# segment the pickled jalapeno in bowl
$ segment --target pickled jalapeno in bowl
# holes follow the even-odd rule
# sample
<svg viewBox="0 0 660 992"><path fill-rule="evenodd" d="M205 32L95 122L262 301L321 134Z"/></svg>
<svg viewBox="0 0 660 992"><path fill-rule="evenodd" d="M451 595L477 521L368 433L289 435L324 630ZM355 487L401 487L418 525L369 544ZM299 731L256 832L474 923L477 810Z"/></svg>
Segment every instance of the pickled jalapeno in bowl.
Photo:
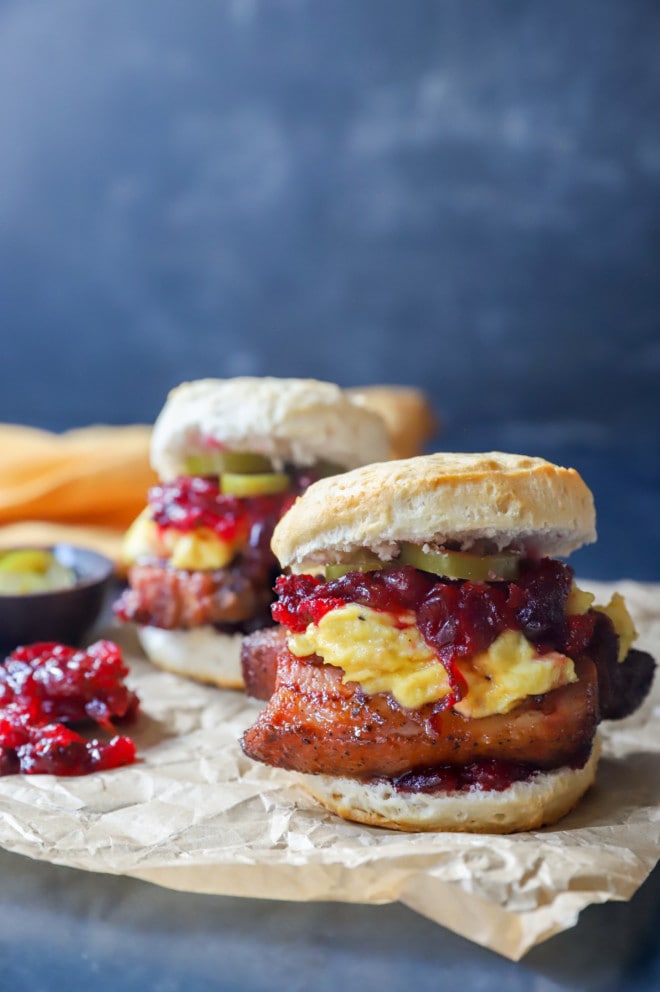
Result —
<svg viewBox="0 0 660 992"><path fill-rule="evenodd" d="M74 586L77 580L75 570L59 561L53 550L41 548L20 548L0 552L0 595L20 595L53 591Z"/></svg>
<svg viewBox="0 0 660 992"><path fill-rule="evenodd" d="M38 641L59 641L73 645L79 645L98 619L114 574L114 565L111 560L92 550L67 544L59 544L49 547L19 547L0 550L0 650L4 655L18 646Z"/></svg>

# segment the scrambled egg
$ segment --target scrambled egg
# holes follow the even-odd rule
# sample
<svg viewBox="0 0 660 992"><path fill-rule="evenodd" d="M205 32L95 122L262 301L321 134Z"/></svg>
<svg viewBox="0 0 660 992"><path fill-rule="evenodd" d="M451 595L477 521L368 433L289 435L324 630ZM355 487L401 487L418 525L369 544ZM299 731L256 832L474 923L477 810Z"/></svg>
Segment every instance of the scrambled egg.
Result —
<svg viewBox="0 0 660 992"><path fill-rule="evenodd" d="M451 689L446 670L418 631L413 612L401 617L351 603L325 614L318 625L310 624L304 633L288 636L289 650L299 658L317 653L327 664L344 669L344 681L358 682L367 693L388 692L404 707L414 709L445 697ZM468 718L507 713L528 696L541 695L577 680L572 659L555 651L540 655L519 631L506 630L497 638L486 652L457 664L468 686L468 694L453 708ZM615 592L607 606L593 606L595 597L574 584L568 597L567 614L582 614L593 608L605 613L612 621L619 639L619 662L625 658L637 634L623 597Z"/></svg>
<svg viewBox="0 0 660 992"><path fill-rule="evenodd" d="M344 681L358 682L367 693L388 692L404 707L413 709L446 696L451 689L446 670L423 639L414 622L414 613L402 619L352 603L328 612L317 625L310 624L304 634L289 635L288 647L297 658L317 653L326 663L344 669ZM488 651L459 666L469 688L468 694L454 708L466 716L475 718L509 711L529 695L542 694L576 679L572 660L554 652L539 657L530 643L519 632L505 631L491 646Z"/></svg>
<svg viewBox="0 0 660 992"><path fill-rule="evenodd" d="M344 669L345 681L358 682L367 693L389 692L405 707L418 708L430 701L444 697L450 689L447 673L421 635L415 624L415 615L411 612L408 617L409 623L403 626L394 615L351 603L327 613L317 625L310 624L304 634L289 635L288 647L295 656L302 657L315 653L324 659L326 663Z"/></svg>
<svg viewBox="0 0 660 992"><path fill-rule="evenodd" d="M233 558L238 550L238 545L221 540L211 529L201 527L184 533L173 528L160 528L151 518L148 506L136 519L125 534L122 549L122 559L128 566L142 557L152 557L169 560L172 567L188 570L211 570L225 567Z"/></svg>
<svg viewBox="0 0 660 992"><path fill-rule="evenodd" d="M573 661L568 657L555 651L540 655L519 631L506 630L496 639L487 651L459 665L462 674L468 685L468 694L454 706L455 710L470 718L480 718L496 713L507 713L527 696L544 694L556 688L577 681Z"/></svg>
<svg viewBox="0 0 660 992"><path fill-rule="evenodd" d="M597 605L593 608L606 614L612 622L619 639L619 648L618 659L621 663L627 655L638 634L633 621L627 609L623 595L614 592L607 606L602 607Z"/></svg>
<svg viewBox="0 0 660 992"><path fill-rule="evenodd" d="M304 634L289 634L289 649L298 659L315 653L328 664L344 670L344 682L358 682L367 693L388 692L406 709L415 709L446 696L451 688L445 669L416 627L414 612L400 617L351 603L325 614L318 624L310 624ZM572 659L554 650L540 656L520 631L506 630L481 654L457 664L469 691L453 709L472 719L508 712L529 696L539 696L577 680ZM573 584L567 603L567 614L580 614L596 608L609 617L619 638L619 661L623 661L638 635L622 595L615 592L607 606L594 605L594 595Z"/></svg>
<svg viewBox="0 0 660 992"><path fill-rule="evenodd" d="M623 596L615 592L606 606L593 605L595 597L592 593L582 590L574 583L568 597L567 614L584 614L591 608L603 613L609 617L619 638L618 662L622 662L627 655L638 634L627 608Z"/></svg>
<svg viewBox="0 0 660 992"><path fill-rule="evenodd" d="M574 583L573 583L567 599L566 613L570 615L584 614L591 608L595 598L593 594L581 589Z"/></svg>

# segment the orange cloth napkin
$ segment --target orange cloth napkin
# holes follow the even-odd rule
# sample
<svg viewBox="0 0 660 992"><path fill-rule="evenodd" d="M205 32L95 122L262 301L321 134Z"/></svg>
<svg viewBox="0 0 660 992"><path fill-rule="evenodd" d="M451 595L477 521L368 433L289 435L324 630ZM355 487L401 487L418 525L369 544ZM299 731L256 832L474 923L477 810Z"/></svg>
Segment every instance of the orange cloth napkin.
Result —
<svg viewBox="0 0 660 992"><path fill-rule="evenodd" d="M120 555L121 541L126 528L144 507L148 488L158 480L149 463L150 425L92 426L57 434L14 424L0 424L0 547L24 545L47 545L62 541L92 548L111 557L121 572Z"/></svg>

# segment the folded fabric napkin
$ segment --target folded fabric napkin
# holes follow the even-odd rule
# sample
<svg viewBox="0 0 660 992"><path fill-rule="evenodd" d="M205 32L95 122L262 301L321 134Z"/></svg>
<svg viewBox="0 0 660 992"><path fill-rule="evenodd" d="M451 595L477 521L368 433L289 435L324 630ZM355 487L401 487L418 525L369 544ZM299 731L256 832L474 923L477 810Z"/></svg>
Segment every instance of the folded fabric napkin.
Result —
<svg viewBox="0 0 660 992"><path fill-rule="evenodd" d="M151 427L146 425L112 426L92 426L57 434L20 425L0 424L0 547L27 545L47 545L65 541L100 551L113 559L121 573L120 549L123 533L144 506L148 488L156 482L156 476L149 464L149 446Z"/></svg>

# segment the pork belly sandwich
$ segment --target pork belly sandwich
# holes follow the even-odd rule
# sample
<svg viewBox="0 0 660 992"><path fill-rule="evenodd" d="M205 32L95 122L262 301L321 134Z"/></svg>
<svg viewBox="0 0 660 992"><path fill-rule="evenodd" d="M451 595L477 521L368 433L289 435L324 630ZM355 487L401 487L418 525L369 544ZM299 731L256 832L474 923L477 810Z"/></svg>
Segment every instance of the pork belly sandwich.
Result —
<svg viewBox="0 0 660 992"><path fill-rule="evenodd" d="M273 529L282 514L312 481L390 455L386 426L378 415L355 404L337 385L313 380L241 377L232 379L206 379L182 384L170 393L151 434L151 462L161 481L148 492L148 504L126 534L123 553L128 566L128 586L114 607L119 619L136 623L141 644L152 662L173 672L225 687L241 687L240 644L243 634L272 623L270 612L274 580L279 570L269 544Z"/></svg>
<svg viewBox="0 0 660 992"><path fill-rule="evenodd" d="M641 704L653 679L654 659L632 647L637 632L619 594L604 608L575 584L572 569L557 558L596 538L592 495L578 473L537 458L490 452L486 454L437 454L367 466L312 485L278 523L272 546L281 564L296 573L279 577L273 615L281 626L278 644L254 645L262 669L269 658L277 670L273 694L241 742L249 757L302 774L302 783L322 804L349 820L405 830L514 832L552 823L569 811L595 779L599 751L596 734L599 721L626 717Z"/></svg>

